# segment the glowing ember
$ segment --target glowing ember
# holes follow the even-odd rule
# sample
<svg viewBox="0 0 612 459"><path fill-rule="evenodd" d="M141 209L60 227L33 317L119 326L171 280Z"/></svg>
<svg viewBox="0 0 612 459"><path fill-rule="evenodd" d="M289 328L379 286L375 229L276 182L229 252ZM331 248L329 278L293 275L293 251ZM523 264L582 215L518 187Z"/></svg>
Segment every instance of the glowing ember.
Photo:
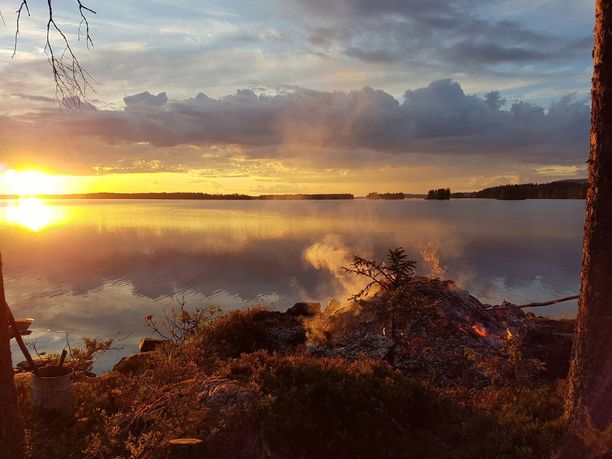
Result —
<svg viewBox="0 0 612 459"><path fill-rule="evenodd" d="M512 339L514 335L513 334L509 328L507 328L506 331L506 338L508 339Z"/></svg>
<svg viewBox="0 0 612 459"><path fill-rule="evenodd" d="M482 337L484 337L488 336L488 332L479 322L471 327L473 332Z"/></svg>
<svg viewBox="0 0 612 459"><path fill-rule="evenodd" d="M381 333L382 331L382 335L385 336L386 336L386 327L383 327Z"/></svg>

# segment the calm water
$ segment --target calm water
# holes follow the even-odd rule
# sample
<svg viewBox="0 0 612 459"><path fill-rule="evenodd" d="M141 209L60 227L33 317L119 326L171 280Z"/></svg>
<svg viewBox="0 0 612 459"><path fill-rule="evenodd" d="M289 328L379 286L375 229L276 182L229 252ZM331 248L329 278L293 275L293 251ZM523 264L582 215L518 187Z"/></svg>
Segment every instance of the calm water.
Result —
<svg viewBox="0 0 612 459"><path fill-rule="evenodd" d="M274 202L206 201L29 201L0 201L0 249L4 257L7 297L17 317L35 317L31 339L36 339L38 348L53 352L63 347L66 331L72 336L110 336L119 332L132 335L123 343L125 349L107 355L98 365L97 370L108 368L120 355L133 352L140 337L149 334L143 322L144 315L159 313L183 297L189 307L216 304L228 309L261 303L282 310L298 300L315 300L324 304L332 298L344 299L356 286L337 269L349 263L353 254L382 258L388 247L403 246L418 262L419 272L452 279L485 302L493 304L505 299L519 304L578 293L584 201L523 201L457 200L449 202L407 201ZM573 302L537 310L545 315L574 316L577 305Z"/></svg>

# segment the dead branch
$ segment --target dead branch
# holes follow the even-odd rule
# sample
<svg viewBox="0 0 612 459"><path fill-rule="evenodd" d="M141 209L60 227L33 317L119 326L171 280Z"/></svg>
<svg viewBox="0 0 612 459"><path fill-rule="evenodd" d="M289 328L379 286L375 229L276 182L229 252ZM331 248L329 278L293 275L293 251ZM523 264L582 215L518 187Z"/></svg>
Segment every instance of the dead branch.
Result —
<svg viewBox="0 0 612 459"><path fill-rule="evenodd" d="M505 303L487 308L488 311L511 310L521 309L525 308L529 308L542 307L557 304L563 302L579 299L579 295L573 295L575 296L570 296L552 300L543 302L537 302L521 305L516 305L509 303Z"/></svg>
<svg viewBox="0 0 612 459"><path fill-rule="evenodd" d="M56 21L54 15L53 0L47 0L46 42L44 48L52 73L56 89L56 98L61 108L69 109L77 109L85 105L93 109L94 108L88 101L88 93L95 92L94 86L95 81L91 74L82 66L73 49L66 35ZM81 20L78 29L78 41L83 36L88 49L94 44L90 33L89 14L97 14L94 10L85 5L82 0L75 0ZM16 55L17 51L22 15L24 11L31 17L28 0L21 0L16 11L16 23L14 45L12 57ZM56 49L53 43L53 36L59 39L60 49Z"/></svg>

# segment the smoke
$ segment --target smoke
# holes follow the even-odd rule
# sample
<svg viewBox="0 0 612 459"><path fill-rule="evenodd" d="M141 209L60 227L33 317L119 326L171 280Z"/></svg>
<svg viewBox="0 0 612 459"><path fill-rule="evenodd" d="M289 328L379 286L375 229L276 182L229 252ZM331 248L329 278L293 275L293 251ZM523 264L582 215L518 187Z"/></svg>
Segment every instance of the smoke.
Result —
<svg viewBox="0 0 612 459"><path fill-rule="evenodd" d="M338 235L329 234L324 237L322 241L316 242L304 250L303 255L303 259L316 269L328 271L332 275L336 281L338 288L336 292L337 298L344 300L362 289L364 285L364 280L348 274L341 268L347 267L353 262L353 256L357 252L345 246Z"/></svg>
<svg viewBox="0 0 612 459"><path fill-rule="evenodd" d="M441 264L439 254L439 249L437 245L430 241L421 248L420 253L424 263L429 269L429 276L436 278L444 279L446 276L446 270Z"/></svg>

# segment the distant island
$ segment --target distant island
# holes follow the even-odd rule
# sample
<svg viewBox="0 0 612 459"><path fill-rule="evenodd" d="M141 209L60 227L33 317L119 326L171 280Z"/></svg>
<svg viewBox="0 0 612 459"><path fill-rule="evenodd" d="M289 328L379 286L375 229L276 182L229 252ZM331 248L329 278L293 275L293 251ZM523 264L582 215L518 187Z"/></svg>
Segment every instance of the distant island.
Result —
<svg viewBox="0 0 612 459"><path fill-rule="evenodd" d="M449 200L451 197L451 192L449 188L440 188L442 189L438 189L430 190L427 195L425 199L430 200Z"/></svg>
<svg viewBox="0 0 612 459"><path fill-rule="evenodd" d="M515 200L538 199L585 199L588 186L587 179L576 179L572 180L564 180L541 184L533 183L495 186L472 192L453 192L448 188L430 189L427 194L409 194L401 192L387 192L383 193L371 192L358 199L379 200L393 200L414 199L439 200L476 198L481 199ZM102 200L355 200L355 195L348 193L281 194L268 194L256 196L236 193L230 194L213 194L197 192L159 192L125 193L102 192L100 193L74 194L48 194L35 196L42 199L79 199ZM0 199L20 199L19 195L0 195Z"/></svg>
<svg viewBox="0 0 612 459"><path fill-rule="evenodd" d="M588 185L586 178L585 179L565 180L542 184L537 184L533 183L512 185L505 185L487 188L476 192L458 193L452 193L451 198L475 198L488 199L511 200L542 199L585 199Z"/></svg>
<svg viewBox="0 0 612 459"><path fill-rule="evenodd" d="M400 192L394 193L384 193L370 192L366 197L366 199L381 200L403 200L405 196L404 193Z"/></svg>
<svg viewBox="0 0 612 459"><path fill-rule="evenodd" d="M138 193L105 193L71 194L36 195L36 197L43 199L77 199L138 200L353 200L355 195L349 194L294 194L264 195L254 196L243 194L213 194L194 192L160 192ZM0 199L18 199L20 196L12 195L2 195Z"/></svg>

